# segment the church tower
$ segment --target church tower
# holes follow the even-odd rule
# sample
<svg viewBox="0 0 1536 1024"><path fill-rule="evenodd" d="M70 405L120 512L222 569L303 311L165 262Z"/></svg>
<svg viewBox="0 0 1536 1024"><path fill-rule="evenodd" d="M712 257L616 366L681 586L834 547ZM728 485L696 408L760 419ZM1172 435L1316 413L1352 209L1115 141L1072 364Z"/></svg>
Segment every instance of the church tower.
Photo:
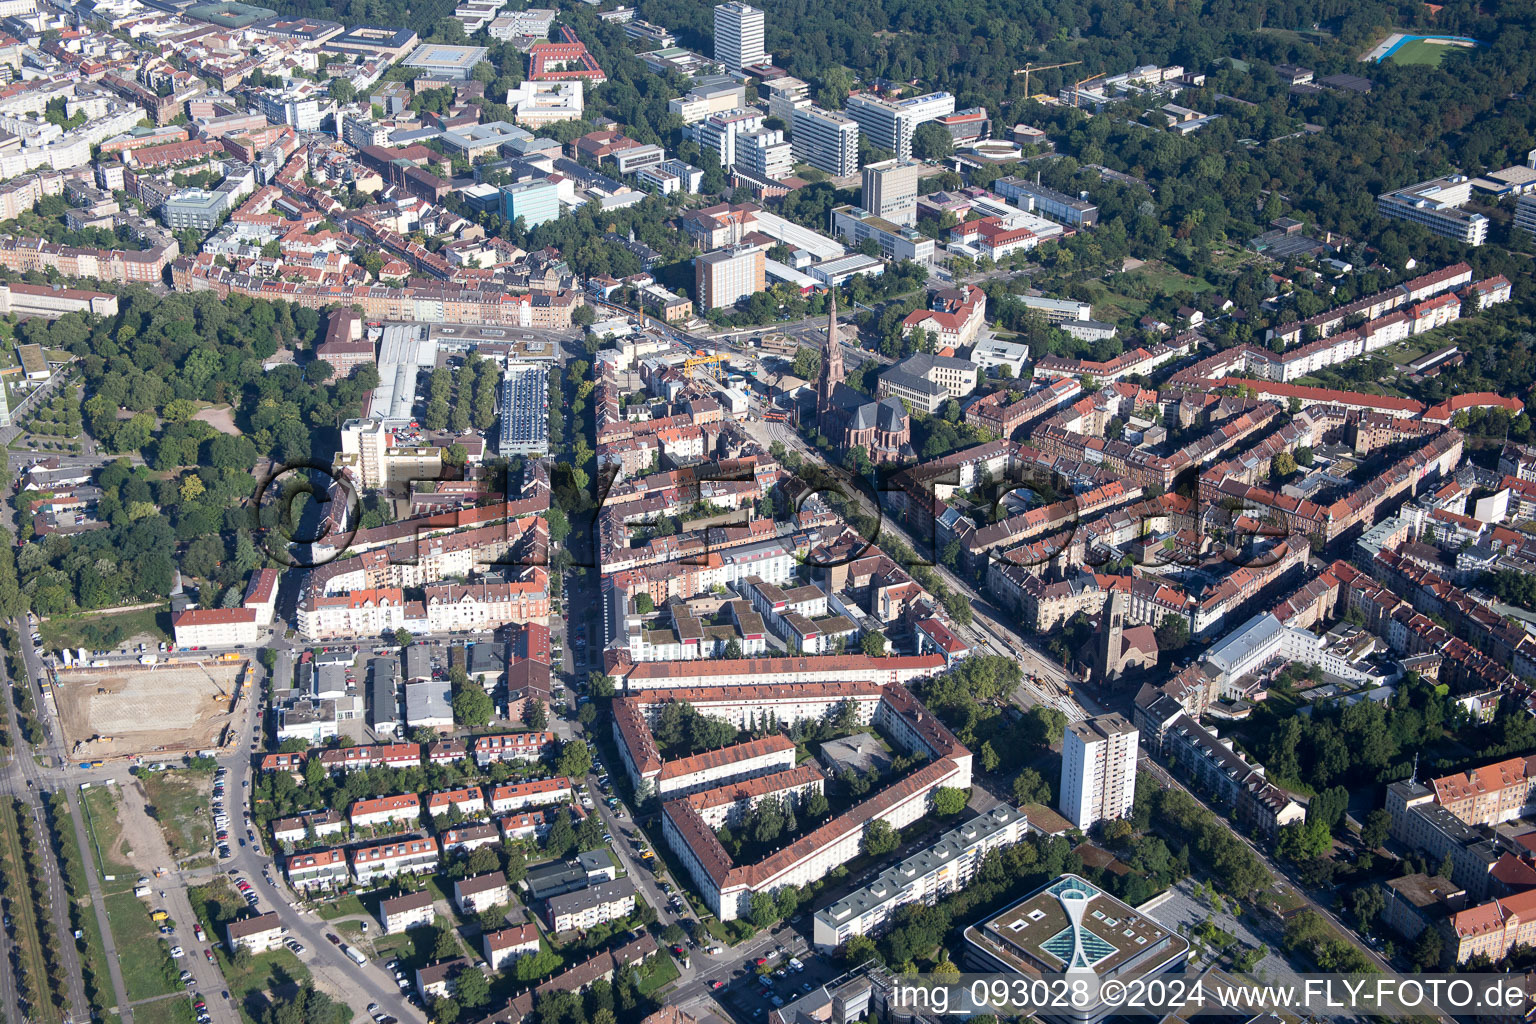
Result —
<svg viewBox="0 0 1536 1024"><path fill-rule="evenodd" d="M1120 674L1126 599L1123 591L1113 590L1105 607L1100 625L1100 643L1095 666L1098 684L1104 685Z"/></svg>
<svg viewBox="0 0 1536 1024"><path fill-rule="evenodd" d="M829 290L829 310L827 336L821 355L821 361L817 387L817 427L830 437L831 420L837 413L834 397L836 387L844 379L844 368L840 344L838 338L837 323L836 288Z"/></svg>

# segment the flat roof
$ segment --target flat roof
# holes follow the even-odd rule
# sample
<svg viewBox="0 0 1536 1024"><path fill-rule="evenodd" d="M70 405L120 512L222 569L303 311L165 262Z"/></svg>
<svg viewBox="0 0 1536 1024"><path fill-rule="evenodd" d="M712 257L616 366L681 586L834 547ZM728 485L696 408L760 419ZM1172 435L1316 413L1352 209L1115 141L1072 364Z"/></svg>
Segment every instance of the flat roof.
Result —
<svg viewBox="0 0 1536 1024"><path fill-rule="evenodd" d="M427 43L417 48L402 62L405 66L432 69L447 69L459 71L468 71L488 55L488 47L462 46L432 43Z"/></svg>
<svg viewBox="0 0 1536 1024"><path fill-rule="evenodd" d="M1066 874L979 924L966 929L966 940L998 961L1023 974L1060 973L1069 967L1086 968L1101 977L1112 976L1159 953L1165 962L1188 951L1187 941L1078 875Z"/></svg>

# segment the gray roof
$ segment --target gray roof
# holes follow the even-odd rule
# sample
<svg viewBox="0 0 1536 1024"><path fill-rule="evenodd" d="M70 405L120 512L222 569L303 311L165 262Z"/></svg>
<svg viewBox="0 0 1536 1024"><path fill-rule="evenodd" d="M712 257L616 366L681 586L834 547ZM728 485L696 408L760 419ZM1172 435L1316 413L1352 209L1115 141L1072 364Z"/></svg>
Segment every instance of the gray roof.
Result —
<svg viewBox="0 0 1536 1024"><path fill-rule="evenodd" d="M626 876L612 880L572 892L550 898L548 904L551 920L565 914L578 913L587 909L635 895L635 886Z"/></svg>

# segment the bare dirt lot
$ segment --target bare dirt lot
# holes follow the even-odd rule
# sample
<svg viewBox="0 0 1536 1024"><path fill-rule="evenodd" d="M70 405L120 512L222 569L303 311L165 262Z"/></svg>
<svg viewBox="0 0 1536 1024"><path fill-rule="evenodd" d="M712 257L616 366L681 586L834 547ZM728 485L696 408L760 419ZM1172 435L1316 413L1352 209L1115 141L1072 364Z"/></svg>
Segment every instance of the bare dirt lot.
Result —
<svg viewBox="0 0 1536 1024"><path fill-rule="evenodd" d="M232 709L232 702L243 663L200 663L60 672L56 694L67 742L76 754L97 757L204 749L215 745Z"/></svg>

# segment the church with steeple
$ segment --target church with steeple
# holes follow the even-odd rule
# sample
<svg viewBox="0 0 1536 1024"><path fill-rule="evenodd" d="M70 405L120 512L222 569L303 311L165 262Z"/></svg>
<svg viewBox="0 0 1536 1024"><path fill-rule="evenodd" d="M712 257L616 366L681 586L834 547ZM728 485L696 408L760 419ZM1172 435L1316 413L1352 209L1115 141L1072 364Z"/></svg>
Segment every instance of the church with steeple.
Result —
<svg viewBox="0 0 1536 1024"><path fill-rule="evenodd" d="M865 448L872 463L880 464L915 457L911 444L911 417L903 403L893 396L877 402L844 383L845 370L837 320L836 289L829 291L829 307L827 335L821 353L821 362L816 391L816 427L835 447L844 451L856 447Z"/></svg>

